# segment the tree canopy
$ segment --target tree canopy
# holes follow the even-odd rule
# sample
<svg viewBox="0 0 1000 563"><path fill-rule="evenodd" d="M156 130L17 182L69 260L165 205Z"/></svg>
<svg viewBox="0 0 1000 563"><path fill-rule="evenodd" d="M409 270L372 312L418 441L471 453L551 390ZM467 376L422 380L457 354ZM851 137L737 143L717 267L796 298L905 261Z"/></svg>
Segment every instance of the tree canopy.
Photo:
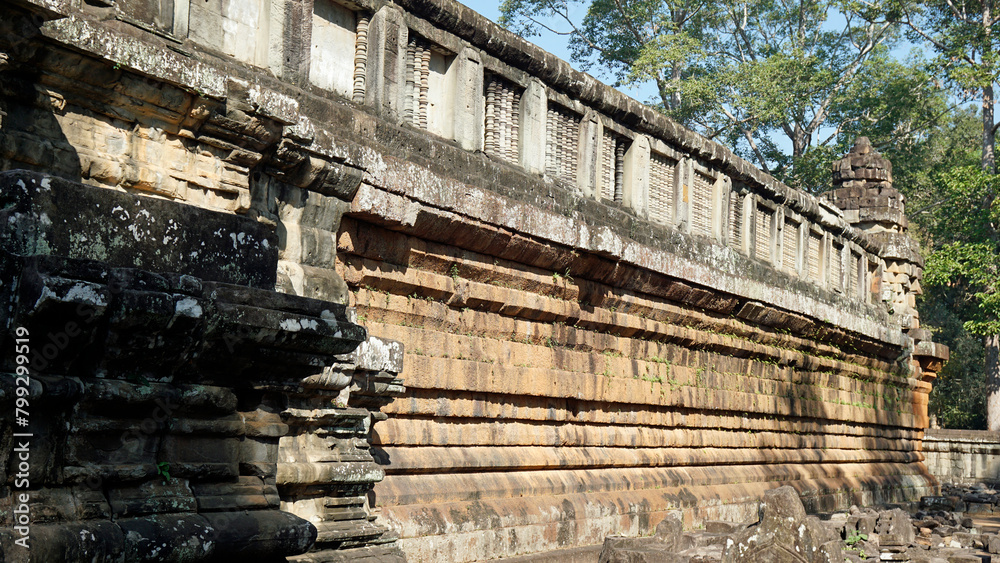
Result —
<svg viewBox="0 0 1000 563"><path fill-rule="evenodd" d="M716 139L793 186L817 190L817 171L825 170L831 155L846 150L861 132L878 144L902 142L926 129L948 106L920 60L901 62L891 57L888 48L898 37L898 25L885 18L868 20L850 11L843 0L754 0L747 2L682 0L505 0L501 6L501 23L527 36L545 31L568 35L573 60L588 70L596 66L618 84L652 83L658 96L648 101L675 119L710 138Z"/></svg>
<svg viewBox="0 0 1000 563"><path fill-rule="evenodd" d="M997 127L994 123L994 87L1000 77L1000 39L995 29L1000 22L1000 16L992 0L859 0L855 8L870 18L882 18L905 26L911 39L926 45L936 54L933 64L937 72L945 78L954 89L954 93L966 100L979 100L983 124L981 143L983 167L995 172L994 146Z"/></svg>
<svg viewBox="0 0 1000 563"><path fill-rule="evenodd" d="M905 25L913 39L923 41L936 55L933 64L961 99L979 101L981 122L979 171L958 165L939 176L938 186L943 204L939 222L946 230L939 232L928 260L927 285L945 288L975 306L968 309L963 326L967 331L982 336L985 350L985 390L987 394L987 425L989 430L1000 431L1000 286L1000 219L995 152L997 125L994 118L995 100L994 90L1000 75L1000 39L996 33L1000 18L993 0L860 0L866 13Z"/></svg>

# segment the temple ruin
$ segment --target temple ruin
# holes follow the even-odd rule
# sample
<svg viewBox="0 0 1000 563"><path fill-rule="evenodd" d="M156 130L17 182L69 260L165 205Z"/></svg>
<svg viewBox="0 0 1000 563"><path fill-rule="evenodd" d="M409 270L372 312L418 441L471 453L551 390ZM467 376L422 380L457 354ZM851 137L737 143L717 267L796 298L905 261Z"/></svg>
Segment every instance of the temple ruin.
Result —
<svg viewBox="0 0 1000 563"><path fill-rule="evenodd" d="M917 499L936 490L921 453L929 390L948 353L921 327L915 304L923 269L888 162L863 139L832 167L830 191L820 198L791 189L740 158L450 0L0 0L0 401L3 407L0 552L4 561L474 561L601 544L607 534L649 535L669 512L681 510L684 525L750 516L766 491L790 484L810 511Z"/></svg>

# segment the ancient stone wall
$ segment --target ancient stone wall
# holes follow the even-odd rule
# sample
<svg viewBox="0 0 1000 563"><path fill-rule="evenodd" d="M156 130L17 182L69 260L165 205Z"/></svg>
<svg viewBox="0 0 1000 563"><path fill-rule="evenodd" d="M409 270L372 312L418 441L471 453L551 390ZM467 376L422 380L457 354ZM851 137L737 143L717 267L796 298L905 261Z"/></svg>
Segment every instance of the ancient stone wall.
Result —
<svg viewBox="0 0 1000 563"><path fill-rule="evenodd" d="M385 527L372 523L366 504L371 485L383 476L369 451L370 424L381 416L377 409L402 390L388 371L398 371L398 344L367 337L364 328L351 321L344 305L273 292L278 242L270 227L246 218L70 182L34 172L0 172L0 272L2 276L0 340L8 351L0 364L0 405L6 409L0 475L6 493L0 501L0 558L7 562L108 561L279 560L311 550L320 554L331 545L400 558Z"/></svg>
<svg viewBox="0 0 1000 563"><path fill-rule="evenodd" d="M370 428L377 471L339 450L325 458L310 429L339 416L308 411L325 396L308 385L292 396L304 406L282 411L295 439L280 438L276 479L282 508L316 524L324 548L367 546L364 535L338 535L336 500L323 498L324 483L384 479L356 506L379 534L388 526L412 561L466 561L600 543L606 534L649 534L668 510L683 509L689 526L708 518L743 519L765 490L790 483L814 509L917 497L935 486L920 453L930 383L946 352L930 342L913 307L922 265L906 235L901 196L893 191L889 164L860 145L834 168L838 191L822 200L786 187L739 158L450 1L221 0L215 1L4 0L10 12L0 44L0 168L35 170L105 188L141 193L244 216L275 228L278 246L276 288L282 292L351 305L370 334L402 343L405 394L381 409L389 418ZM350 395L386 397L400 390L393 371L374 367Z"/></svg>
<svg viewBox="0 0 1000 563"><path fill-rule="evenodd" d="M925 463L930 473L942 483L967 484L1000 482L1000 435L994 432L941 429L928 429L925 434L923 443L925 456Z"/></svg>

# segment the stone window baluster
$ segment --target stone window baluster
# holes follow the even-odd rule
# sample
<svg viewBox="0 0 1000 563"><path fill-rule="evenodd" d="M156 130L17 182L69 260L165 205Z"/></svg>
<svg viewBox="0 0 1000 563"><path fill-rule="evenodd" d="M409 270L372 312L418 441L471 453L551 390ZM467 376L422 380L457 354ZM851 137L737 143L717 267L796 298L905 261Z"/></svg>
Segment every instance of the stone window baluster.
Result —
<svg viewBox="0 0 1000 563"><path fill-rule="evenodd" d="M355 65L353 92L353 101L357 103L364 103L366 85L365 81L367 65L368 37L369 16L359 16L357 22L354 67Z"/></svg>

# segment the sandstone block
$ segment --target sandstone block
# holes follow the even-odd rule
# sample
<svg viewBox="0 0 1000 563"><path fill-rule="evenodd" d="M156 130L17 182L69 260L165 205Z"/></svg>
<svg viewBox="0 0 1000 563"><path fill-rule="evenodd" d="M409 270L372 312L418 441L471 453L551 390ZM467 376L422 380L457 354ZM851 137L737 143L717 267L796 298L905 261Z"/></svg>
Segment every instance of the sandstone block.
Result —
<svg viewBox="0 0 1000 563"><path fill-rule="evenodd" d="M772 563L778 561L809 563L843 563L844 557L839 539L815 517L807 516L801 500L795 490L787 486L767 491L760 509L761 516L758 524L736 534L727 544L723 553L722 563Z"/></svg>
<svg viewBox="0 0 1000 563"><path fill-rule="evenodd" d="M901 509L897 508L890 511L881 513L879 516L876 530L880 537L882 546L909 546L914 542L915 538L914 526L911 523L909 515Z"/></svg>
<svg viewBox="0 0 1000 563"><path fill-rule="evenodd" d="M110 190L94 189L60 179L19 171L0 174L0 200L7 205L1 215L4 222L24 222L42 214L55 217L61 216L57 208L71 208L79 210L71 228L64 222L41 224L42 230L24 228L23 232L38 232L32 240L9 240L8 251L32 254L45 247L47 253L73 257L91 258L90 252L98 247L105 249L105 261L112 265L131 267L140 266L153 271L181 271L205 279L247 284L259 287L273 287L277 248L276 239L266 226L237 217ZM202 233L197 229L182 229L180 225L213 225L216 231ZM236 275L226 264L241 263ZM120 209L118 213L109 214L101 210ZM79 240L87 240L88 244L81 246ZM164 238L173 244L164 245Z"/></svg>
<svg viewBox="0 0 1000 563"><path fill-rule="evenodd" d="M193 495L187 481L183 479L172 479L168 482L164 481L149 481L136 486L115 488L109 491L109 498L112 511L116 517L133 517L149 514L173 512L195 512L197 508Z"/></svg>

